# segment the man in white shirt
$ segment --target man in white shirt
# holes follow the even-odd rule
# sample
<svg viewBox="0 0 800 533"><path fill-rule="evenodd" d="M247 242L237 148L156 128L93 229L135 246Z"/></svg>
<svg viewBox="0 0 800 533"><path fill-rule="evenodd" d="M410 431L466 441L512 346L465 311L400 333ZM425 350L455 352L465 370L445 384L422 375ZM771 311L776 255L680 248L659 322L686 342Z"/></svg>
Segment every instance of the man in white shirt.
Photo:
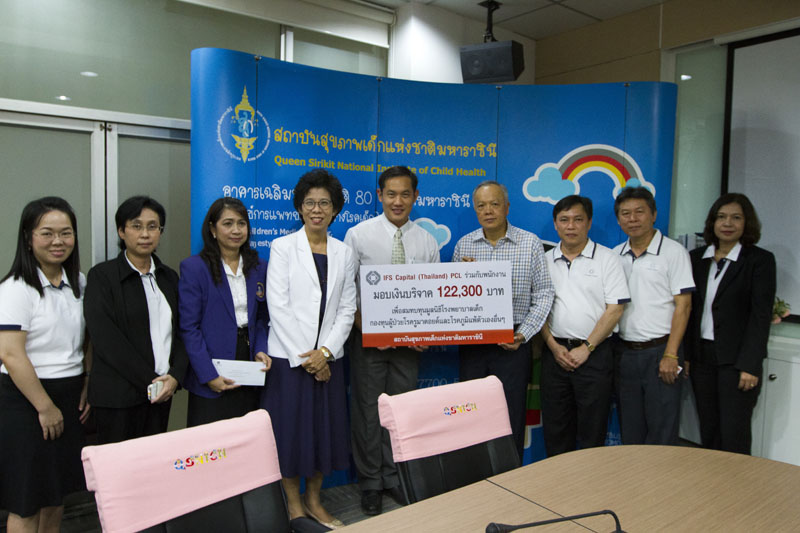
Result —
<svg viewBox="0 0 800 533"><path fill-rule="evenodd" d="M681 385L679 360L682 356L681 342L688 322L691 305L691 294L695 288L688 251L678 243L665 237L653 226L657 215L655 199L647 189L640 187L622 189L614 204L615 214L621 228L630 238L613 249L621 258L632 300L626 307L618 325L621 341L618 366L619 378L620 423L623 444L651 444L676 445L678 440L681 393Z"/></svg>
<svg viewBox="0 0 800 533"><path fill-rule="evenodd" d="M623 306L631 299L619 258L611 250L590 240L588 234L592 219L592 204L590 199L573 195L561 199L553 209L554 226L561 240L558 245L546 253L546 260L555 289L555 298L548 321L542 329L546 347L542 356L541 395L544 439L547 455L552 456L580 448L602 446L605 441L613 382L613 353L608 338L623 312Z"/></svg>
<svg viewBox="0 0 800 533"><path fill-rule="evenodd" d="M404 502L387 432L380 427L377 400L381 392L393 395L414 390L417 385L419 354L423 347L399 347L363 348L361 336L361 316L359 308L355 320L354 340L350 356L351 378L351 415L352 449L362 493L361 503L363 512L368 515L380 514L382 507L381 491L385 490L400 503ZM374 264L429 263L440 261L438 243L432 235L409 219L410 212L418 196L416 175L406 166L394 166L380 174L377 195L383 206L383 214L360 223L347 231L344 242L353 249L358 266Z"/></svg>

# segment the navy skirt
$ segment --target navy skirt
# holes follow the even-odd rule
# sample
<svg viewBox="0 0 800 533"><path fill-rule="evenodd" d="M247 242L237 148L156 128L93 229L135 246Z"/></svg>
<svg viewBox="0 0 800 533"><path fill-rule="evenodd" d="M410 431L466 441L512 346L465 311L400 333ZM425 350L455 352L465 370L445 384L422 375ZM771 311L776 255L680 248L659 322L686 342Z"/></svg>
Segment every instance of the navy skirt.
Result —
<svg viewBox="0 0 800 533"><path fill-rule="evenodd" d="M83 376L40 380L45 390L57 407L61 410L64 421L64 431L59 438L45 441L36 410L15 385L7 374L1 374L0 379L0 508L23 517L33 516L42 508L62 505L65 495L86 489L80 453L84 442L84 430L79 420L79 401L84 380Z"/></svg>
<svg viewBox="0 0 800 533"><path fill-rule="evenodd" d="M330 365L331 379L326 383L319 382L301 367L291 368L287 359L273 358L271 368L267 375L266 385L261 397L261 406L269 412L275 434L282 477L286 478L299 477L311 478L318 472L328 476L333 470L349 469L350 441L347 417L344 378L344 369L341 360Z"/></svg>

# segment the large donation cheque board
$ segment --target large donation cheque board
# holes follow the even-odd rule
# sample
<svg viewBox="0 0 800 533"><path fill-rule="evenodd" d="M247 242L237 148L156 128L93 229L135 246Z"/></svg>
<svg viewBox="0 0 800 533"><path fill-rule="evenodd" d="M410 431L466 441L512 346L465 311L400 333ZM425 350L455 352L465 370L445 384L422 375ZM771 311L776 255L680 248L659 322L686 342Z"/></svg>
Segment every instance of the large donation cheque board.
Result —
<svg viewBox="0 0 800 533"><path fill-rule="evenodd" d="M511 283L511 263L507 261L387 265L365 265L360 268L360 275L363 345L369 347L395 346L512 343L514 334Z"/></svg>

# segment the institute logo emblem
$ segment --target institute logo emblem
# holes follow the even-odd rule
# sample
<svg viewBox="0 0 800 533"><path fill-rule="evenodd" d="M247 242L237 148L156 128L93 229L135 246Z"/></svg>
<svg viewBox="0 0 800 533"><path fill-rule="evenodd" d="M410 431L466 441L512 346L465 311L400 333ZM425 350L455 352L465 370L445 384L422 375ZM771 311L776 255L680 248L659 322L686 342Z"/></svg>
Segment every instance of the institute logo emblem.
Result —
<svg viewBox="0 0 800 533"><path fill-rule="evenodd" d="M264 301L266 293L265 288L265 286L263 282L257 282L256 287L256 297L258 301Z"/></svg>
<svg viewBox="0 0 800 533"><path fill-rule="evenodd" d="M261 112L253 108L249 101L246 87L244 87L241 100L235 107L229 106L220 117L217 124L217 140L224 151L233 159L245 163L255 161L266 151L271 139L271 130L269 124Z"/></svg>
<svg viewBox="0 0 800 533"><path fill-rule="evenodd" d="M381 277L379 273L375 271L370 271L366 276L366 280L369 284L373 286L379 283Z"/></svg>

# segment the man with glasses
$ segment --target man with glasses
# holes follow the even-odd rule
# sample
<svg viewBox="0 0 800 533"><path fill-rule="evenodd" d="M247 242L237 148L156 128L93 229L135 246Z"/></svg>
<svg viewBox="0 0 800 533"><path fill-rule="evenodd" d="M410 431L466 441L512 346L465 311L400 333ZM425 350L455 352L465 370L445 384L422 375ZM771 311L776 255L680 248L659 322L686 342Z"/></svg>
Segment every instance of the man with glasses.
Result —
<svg viewBox="0 0 800 533"><path fill-rule="evenodd" d="M377 400L381 392L393 395L416 389L420 347L396 347L366 348L362 346L360 310L356 312L353 347L351 354L351 414L352 448L362 494L361 504L364 514L375 515L382 511L381 490L385 490L399 503L406 503L400 487L387 432L380 427ZM383 209L383 214L360 223L348 230L344 242L354 250L358 265L421 263L439 262L438 244L432 235L409 219L410 212L418 196L416 175L404 165L387 168L380 176L377 194Z"/></svg>
<svg viewBox="0 0 800 533"><path fill-rule="evenodd" d="M472 192L473 204L480 228L462 237L455 246L453 261L510 261L512 265L512 292L514 331L514 342L495 345L465 345L460 347L460 381L482 378L491 375L497 376L503 384L512 430L520 459L522 458L526 420L527 393L532 367L531 338L540 330L548 315L553 301L554 289L544 258L544 248L536 235L511 225L507 221L510 205L506 187L496 181L483 181Z"/></svg>

